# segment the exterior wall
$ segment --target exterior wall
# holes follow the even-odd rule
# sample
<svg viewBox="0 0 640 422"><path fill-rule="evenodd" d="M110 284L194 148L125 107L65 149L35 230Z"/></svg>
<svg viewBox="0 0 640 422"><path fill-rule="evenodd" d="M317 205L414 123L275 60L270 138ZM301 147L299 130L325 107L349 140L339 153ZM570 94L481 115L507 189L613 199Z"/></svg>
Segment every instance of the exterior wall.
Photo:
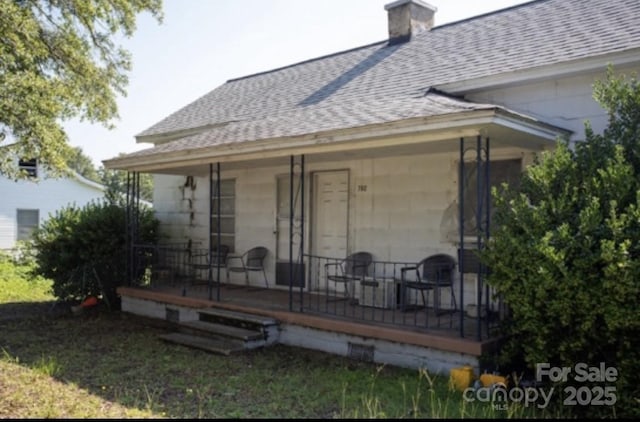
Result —
<svg viewBox="0 0 640 422"><path fill-rule="evenodd" d="M538 118L548 123L573 131L572 141L584 140L584 120L589 120L593 129L597 133L601 133L607 125L608 119L606 113L593 98L593 83L597 80L604 80L606 75L605 69L607 65L603 64L603 71L596 73L550 80L510 87L486 90L467 95L466 99L477 102L484 102L502 105L510 109ZM633 68L615 68L616 73L629 75L640 72L640 67Z"/></svg>
<svg viewBox="0 0 640 422"><path fill-rule="evenodd" d="M432 373L448 376L450 369L468 364L473 367L475 373L479 373L480 365L478 357L462 353L442 350L430 347L424 347L371 338L365 338L358 336L317 329L286 323L278 327L272 326L269 331L268 344L278 343L287 345L312 349L343 356L350 356L350 346L364 346L372 349L373 353L371 357L373 362L415 369L426 369ZM122 311L141 316L162 320L168 320L167 310L178 311L178 322L198 320L198 310L187 306L172 305L155 301L136 298L126 295L122 295Z"/></svg>
<svg viewBox="0 0 640 422"><path fill-rule="evenodd" d="M321 162L314 162L309 158L306 167L305 251L312 254L313 198L311 176L318 171L349 170L348 253L364 250L371 252L377 261L417 262L431 254L447 253L456 258L459 240L458 229L458 153L445 153ZM221 179L236 178L236 253L241 253L255 246L266 246L270 252L265 263L270 282L275 280L276 246L276 176L289 174L289 166L255 168L225 171L222 166ZM209 187L207 177L195 177L196 188L183 195L186 176L155 176L154 210L161 221L162 233L166 242L196 242L202 248L208 248L209 211L208 206ZM531 154L515 150L494 150L491 158L522 158L525 163L530 162ZM465 275L465 303L475 303L475 279L470 275ZM263 281L257 274L251 274L251 284L262 285ZM240 276L235 275L232 281L241 282Z"/></svg>
<svg viewBox="0 0 640 422"><path fill-rule="evenodd" d="M416 346L375 339L367 338L315 329L291 324L282 324L278 343L291 346L307 348L341 356L350 356L349 350L352 345L368 347L373 349L372 362L386 364L413 369L425 369L432 373L448 376L450 369L466 365L473 367L475 373L479 373L480 364L477 357L460 353L439 350L434 348Z"/></svg>
<svg viewBox="0 0 640 422"><path fill-rule="evenodd" d="M38 182L23 180L15 182L4 178L0 178L0 194L3 198L0 202L0 249L9 249L14 247L17 237L17 209L39 209L39 219L41 224L59 209L73 203L81 207L87 203L104 197L104 192L98 188L84 183L75 179L50 179L44 178Z"/></svg>
<svg viewBox="0 0 640 422"><path fill-rule="evenodd" d="M458 153L456 144L449 153L430 154L421 152L410 156L380 156L376 158L349 159L320 162L307 155L306 176L305 252L311 253L313 216L312 173L334 170L349 170L348 253L365 250L373 254L376 261L416 262L431 254L446 253L456 257L459 240L458 229ZM607 125L607 114L593 99L593 81L605 78L604 65L602 72L550 80L511 87L479 91L466 96L471 101L496 103L574 132L573 140L584 139L584 121L589 120L594 130L600 133ZM270 281L275 279L275 260L277 244L276 183L277 175L287 175L289 171L288 160L278 167L255 167L227 171L222 164L222 179L234 178L236 182L236 253L241 253L259 244L268 248L267 270ZM185 176L156 176L154 206L167 240L176 242L197 241L201 247L207 248L209 220L208 199L209 190L207 177L195 177L195 190ZM491 159L522 158L525 166L533 160L533 152L492 148ZM465 305L476 302L475 276L465 275ZM636 69L616 69L628 74ZM256 278L255 284L263 283Z"/></svg>

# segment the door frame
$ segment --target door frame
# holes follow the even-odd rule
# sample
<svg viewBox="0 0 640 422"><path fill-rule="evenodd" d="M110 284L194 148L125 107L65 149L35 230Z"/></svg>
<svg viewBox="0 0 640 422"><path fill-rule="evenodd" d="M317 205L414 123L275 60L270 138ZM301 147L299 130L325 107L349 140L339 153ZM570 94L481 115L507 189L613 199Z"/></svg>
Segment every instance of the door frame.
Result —
<svg viewBox="0 0 640 422"><path fill-rule="evenodd" d="M346 224L346 246L347 256L349 252L351 244L349 233L350 229L351 197L351 172L349 168L339 168L335 169L322 170L310 172L310 178L312 183L310 183L310 201L309 199L310 208L309 247L310 255L317 256L315 245L315 238L317 235L317 213L316 208L317 202L316 175L324 173L329 173L346 172L347 176L347 201Z"/></svg>

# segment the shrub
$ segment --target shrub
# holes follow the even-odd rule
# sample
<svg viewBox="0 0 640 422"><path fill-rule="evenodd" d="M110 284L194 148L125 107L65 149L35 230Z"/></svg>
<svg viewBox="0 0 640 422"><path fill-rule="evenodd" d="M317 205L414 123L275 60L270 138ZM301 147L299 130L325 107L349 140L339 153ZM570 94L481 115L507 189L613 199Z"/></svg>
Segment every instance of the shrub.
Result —
<svg viewBox="0 0 640 422"><path fill-rule="evenodd" d="M118 307L116 288L126 280L126 208L120 204L99 201L90 203L81 208L72 205L59 210L35 232L33 242L36 265L35 272L53 280L53 293L59 300L78 301L89 295L100 296L112 307ZM140 237L143 242L156 242L158 221L154 219L151 209L142 208L140 215Z"/></svg>
<svg viewBox="0 0 640 422"><path fill-rule="evenodd" d="M640 369L640 240L640 85L635 78L616 78L609 68L606 82L595 83L594 97L609 112L609 125L602 135L596 134L586 124L586 141L578 143L573 150L566 141L560 141L555 151L545 155L524 173L518 192L510 190L501 196L495 195L497 228L483 258L492 271L488 281L503 298L510 310L510 318L503 327L509 339L501 354L503 362L522 359L532 368L537 363L547 362L554 366L572 367L581 361L595 367L601 362L616 367L619 375L616 383L618 416L639 416L640 385L636 382ZM575 411L611 415L611 408L576 406Z"/></svg>

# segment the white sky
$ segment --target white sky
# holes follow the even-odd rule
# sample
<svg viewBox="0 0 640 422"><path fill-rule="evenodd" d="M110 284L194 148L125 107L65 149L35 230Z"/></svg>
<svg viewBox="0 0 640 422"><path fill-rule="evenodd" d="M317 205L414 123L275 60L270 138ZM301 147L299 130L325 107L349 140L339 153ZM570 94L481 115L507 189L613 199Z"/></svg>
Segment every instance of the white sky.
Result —
<svg viewBox="0 0 640 422"><path fill-rule="evenodd" d="M387 36L387 13L383 8L390 0L164 0L164 22L159 24L147 14L139 15L137 30L132 38L123 40L121 45L132 53L133 68L129 75L128 96L118 100L120 119L113 122L117 128L108 131L101 125L70 121L64 125L73 146L80 146L98 167L102 160L112 158L123 152L130 152L149 147L151 144L137 144L134 136L190 102L204 95L227 80L291 64L316 57L384 40ZM426 0L438 9L435 16L436 26L523 3L528 0Z"/></svg>

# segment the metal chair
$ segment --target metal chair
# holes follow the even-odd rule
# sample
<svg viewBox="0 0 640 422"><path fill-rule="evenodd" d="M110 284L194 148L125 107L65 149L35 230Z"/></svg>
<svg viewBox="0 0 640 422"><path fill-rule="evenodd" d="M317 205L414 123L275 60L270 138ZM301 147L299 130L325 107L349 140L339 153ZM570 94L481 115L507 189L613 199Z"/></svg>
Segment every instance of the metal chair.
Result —
<svg viewBox="0 0 640 422"><path fill-rule="evenodd" d="M264 265L264 261L268 253L268 249L260 246L261 247L255 247L240 255L233 255L231 254L227 255L227 278L229 281L230 272L241 272L245 273L246 284L249 285L249 271L262 271L267 289L269 286L268 281Z"/></svg>
<svg viewBox="0 0 640 422"><path fill-rule="evenodd" d="M355 301L353 285L356 281L360 281L368 275L368 270L373 258L372 254L367 252L358 252L350 255L340 262L329 263L325 264L325 272L327 279L336 283L344 283L345 298ZM334 271L329 271L332 266Z"/></svg>
<svg viewBox="0 0 640 422"><path fill-rule="evenodd" d="M456 266L456 262L454 258L446 254L437 254L428 257L419 262L416 266L407 267L401 268L401 311L407 311L407 289L419 291L425 308L427 305L429 291L434 290L434 308L438 314L440 310L440 288L449 288L451 293L451 304L455 312L457 306L453 284L454 274L454 270ZM415 272L415 277L410 280L407 276L407 272ZM425 298L425 291L427 295Z"/></svg>
<svg viewBox="0 0 640 422"><path fill-rule="evenodd" d="M196 272L212 269L221 268L226 269L227 263L227 259L229 252L229 247L226 245L220 245L220 252L217 251L217 247L214 247L211 252L211 264L209 261L209 251L198 250L200 251L192 254L191 257L192 280L195 284L198 280L196 276ZM216 283L220 281L216 279Z"/></svg>

